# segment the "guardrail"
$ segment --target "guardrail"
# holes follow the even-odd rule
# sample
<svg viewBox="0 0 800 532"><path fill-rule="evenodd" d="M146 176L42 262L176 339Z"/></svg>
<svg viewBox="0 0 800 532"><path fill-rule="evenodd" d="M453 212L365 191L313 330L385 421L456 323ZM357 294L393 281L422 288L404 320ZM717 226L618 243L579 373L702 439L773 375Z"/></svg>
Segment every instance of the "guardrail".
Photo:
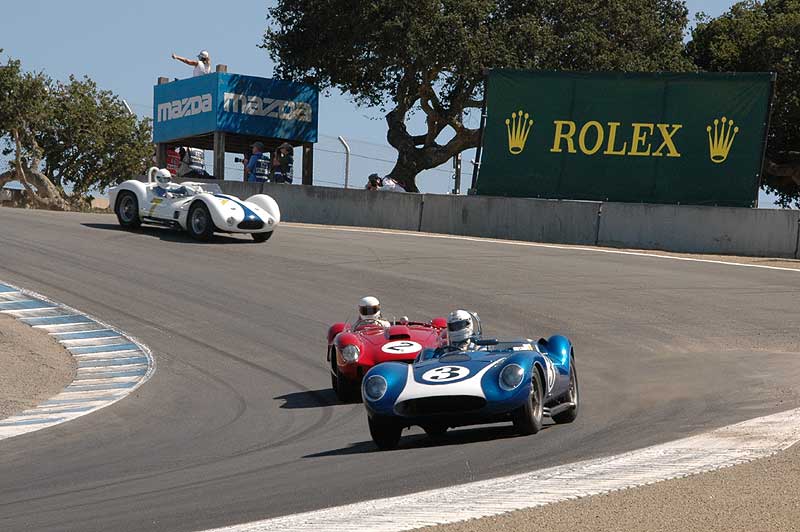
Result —
<svg viewBox="0 0 800 532"><path fill-rule="evenodd" d="M323 187L228 181L217 181L225 192L245 198L255 193L267 193L279 203L283 221L335 225L358 226L541 242L605 246L682 252L800 258L800 211L694 206L639 204L476 196L461 196L426 194L408 194Z"/></svg>

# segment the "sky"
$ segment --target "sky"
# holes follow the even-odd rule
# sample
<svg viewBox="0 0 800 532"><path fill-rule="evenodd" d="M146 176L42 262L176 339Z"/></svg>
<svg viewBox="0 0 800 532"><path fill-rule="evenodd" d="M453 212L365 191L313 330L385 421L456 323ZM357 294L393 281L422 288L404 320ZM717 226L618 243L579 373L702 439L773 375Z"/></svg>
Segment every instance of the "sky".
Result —
<svg viewBox="0 0 800 532"><path fill-rule="evenodd" d="M226 63L229 72L271 78L274 64L259 46L267 24L266 11L271 2L248 0L225 4L208 0L175 0L168 2L149 0L122 3L96 0L74 0L69 2L27 0L23 2L4 2L0 10L0 62L4 63L9 56L20 59L25 70L42 70L55 79L67 79L70 74L92 77L101 88L111 90L129 103L134 112L142 116L152 116L153 87L158 77L181 78L191 76L191 68L170 58L173 52L186 57L194 57L202 49L209 50L213 64ZM352 148L349 185L362 187L368 175L374 172L384 175L391 170L396 152L385 142L386 126L379 109L358 108L347 95L332 90L320 98L319 141L315 148L315 184L341 186L344 180L344 150L336 137L344 136ZM420 174L416 182L423 192L444 193L453 188L450 164ZM716 17L734 3L729 0L688 0L691 19L698 10ZM241 165L234 163L232 153L226 163L226 179L241 179ZM470 181L472 151L464 153L464 184ZM466 121L469 127L478 127L478 117L474 116ZM207 168L211 166L210 152L207 156ZM462 184L462 193L468 188Z"/></svg>

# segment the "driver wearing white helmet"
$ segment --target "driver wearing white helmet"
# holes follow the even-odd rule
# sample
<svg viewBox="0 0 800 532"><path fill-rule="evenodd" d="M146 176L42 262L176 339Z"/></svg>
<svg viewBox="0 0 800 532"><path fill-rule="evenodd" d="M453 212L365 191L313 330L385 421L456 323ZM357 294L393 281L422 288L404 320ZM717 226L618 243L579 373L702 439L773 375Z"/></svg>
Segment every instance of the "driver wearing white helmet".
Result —
<svg viewBox="0 0 800 532"><path fill-rule="evenodd" d="M166 168L160 169L154 167L149 170L151 180L155 181L160 192L156 189L156 195L164 196L169 198L178 195L186 195L186 188L172 182L171 178L172 178L170 171Z"/></svg>
<svg viewBox="0 0 800 532"><path fill-rule="evenodd" d="M361 326L368 325L377 325L383 327L389 327L390 325L389 321L382 319L379 300L375 297L371 296L366 296L361 298L358 304L359 317L353 326L354 329Z"/></svg>
<svg viewBox="0 0 800 532"><path fill-rule="evenodd" d="M448 315L447 322L447 339L448 345L444 348L449 351L456 350L464 351L477 349L472 340L476 337L476 328L473 314L465 310L455 310Z"/></svg>

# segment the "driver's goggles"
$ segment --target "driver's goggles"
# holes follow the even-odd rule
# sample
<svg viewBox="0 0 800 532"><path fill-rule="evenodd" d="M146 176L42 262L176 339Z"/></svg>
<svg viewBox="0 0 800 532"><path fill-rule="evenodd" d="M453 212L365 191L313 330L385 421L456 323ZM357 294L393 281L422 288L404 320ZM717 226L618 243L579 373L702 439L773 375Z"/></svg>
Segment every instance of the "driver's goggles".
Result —
<svg viewBox="0 0 800 532"><path fill-rule="evenodd" d="M374 315L378 313L380 309L380 307L376 306L361 306L359 309L361 315L364 316L369 316Z"/></svg>
<svg viewBox="0 0 800 532"><path fill-rule="evenodd" d="M456 331L466 329L470 323L470 320L456 320L458 321L448 322L448 331Z"/></svg>

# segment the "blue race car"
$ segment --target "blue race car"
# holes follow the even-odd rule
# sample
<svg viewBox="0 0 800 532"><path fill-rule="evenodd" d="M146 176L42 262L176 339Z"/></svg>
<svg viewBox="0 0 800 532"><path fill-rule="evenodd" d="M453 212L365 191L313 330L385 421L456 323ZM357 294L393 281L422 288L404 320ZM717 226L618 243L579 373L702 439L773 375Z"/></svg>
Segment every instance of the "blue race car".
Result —
<svg viewBox="0 0 800 532"><path fill-rule="evenodd" d="M440 349L422 351L412 364L387 362L376 365L363 377L362 396L366 407L371 436L379 449L391 449L398 445L403 428L418 424L431 436L442 436L451 427L511 421L518 432L525 435L538 433L545 415L557 423L568 423L576 420L579 404L578 383L572 343L562 335L536 341L525 339L501 342L495 339L478 339L468 351Z"/></svg>

